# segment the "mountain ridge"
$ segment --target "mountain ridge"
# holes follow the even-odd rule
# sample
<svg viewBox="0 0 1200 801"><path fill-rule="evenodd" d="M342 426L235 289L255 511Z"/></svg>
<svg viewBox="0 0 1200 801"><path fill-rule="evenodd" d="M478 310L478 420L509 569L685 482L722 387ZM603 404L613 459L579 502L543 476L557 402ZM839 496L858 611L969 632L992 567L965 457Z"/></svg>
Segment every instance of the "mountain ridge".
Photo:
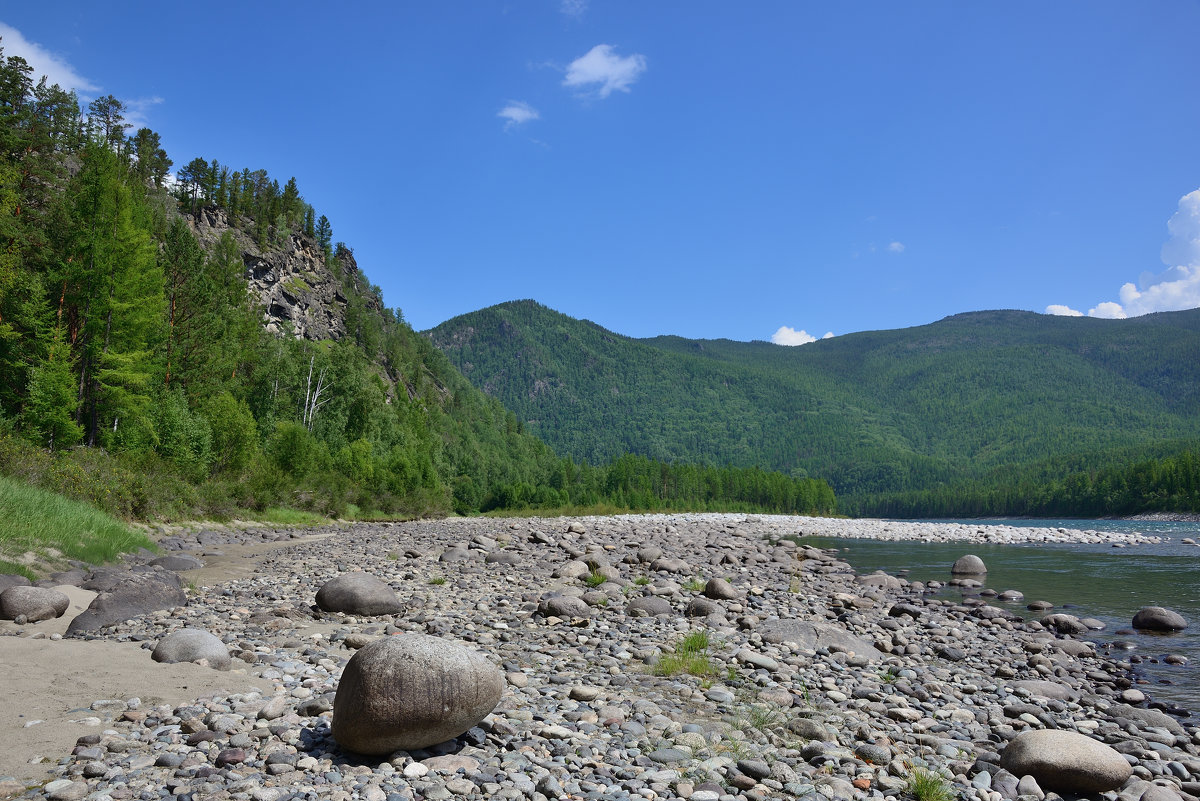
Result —
<svg viewBox="0 0 1200 801"><path fill-rule="evenodd" d="M723 339L699 340L667 335L634 339L526 300L500 304L454 318L425 333L475 385L497 398L561 454L596 462L613 458L621 448L653 458L757 466L830 479L839 495L912 490L1011 465L1027 465L1078 454L1146 449L1200 437L1200 370L1189 355L1200 352L1200 310L1163 313L1121 321L1055 317L1017 310L986 310L956 314L922 326L848 334L795 347Z"/></svg>

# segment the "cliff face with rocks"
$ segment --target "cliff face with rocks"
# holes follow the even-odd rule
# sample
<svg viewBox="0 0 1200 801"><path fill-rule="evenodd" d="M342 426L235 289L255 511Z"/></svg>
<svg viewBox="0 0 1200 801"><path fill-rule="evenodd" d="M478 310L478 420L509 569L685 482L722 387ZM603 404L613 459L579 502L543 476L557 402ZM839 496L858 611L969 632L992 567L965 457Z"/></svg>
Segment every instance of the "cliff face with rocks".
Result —
<svg viewBox="0 0 1200 801"><path fill-rule="evenodd" d="M341 339L346 333L347 285L360 292L368 309L383 312L381 299L368 291L352 253L347 250L340 251L332 267L327 265L321 247L313 238L291 232L280 246L263 250L242 228L232 225L226 210L210 207L185 216L193 232L204 247L211 251L223 234L229 231L234 237L242 253L249 290L261 309L266 330L280 336L288 335L315 341Z"/></svg>

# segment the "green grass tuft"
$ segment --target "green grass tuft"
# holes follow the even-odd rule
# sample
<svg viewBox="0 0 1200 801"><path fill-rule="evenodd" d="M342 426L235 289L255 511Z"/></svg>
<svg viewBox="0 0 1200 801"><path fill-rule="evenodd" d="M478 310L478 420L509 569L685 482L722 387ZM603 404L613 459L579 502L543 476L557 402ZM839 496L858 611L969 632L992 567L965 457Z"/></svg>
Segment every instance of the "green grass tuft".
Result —
<svg viewBox="0 0 1200 801"><path fill-rule="evenodd" d="M707 679L717 675L718 670L707 653L712 643L708 631L696 630L685 636L674 648L672 653L663 655L653 666L652 673L658 676L670 676L685 674Z"/></svg>
<svg viewBox="0 0 1200 801"><path fill-rule="evenodd" d="M47 567L55 566L65 559L75 559L91 564L99 564L113 560L123 553L142 548L155 549L154 543L143 534L132 529L115 518L88 505L5 477L0 477L0 555L3 568L18 567L31 561L25 554L32 554L36 561ZM17 572L29 575L28 569Z"/></svg>
<svg viewBox="0 0 1200 801"><path fill-rule="evenodd" d="M922 768L917 767L910 772L905 790L916 801L953 801L955 794L946 780L937 774Z"/></svg>
<svg viewBox="0 0 1200 801"><path fill-rule="evenodd" d="M438 586L446 584L447 580L445 577L436 576L429 579L428 582L430 585L434 585Z"/></svg>
<svg viewBox="0 0 1200 801"><path fill-rule="evenodd" d="M593 570L584 580L586 585L593 588L597 587L605 583L607 580L604 576Z"/></svg>

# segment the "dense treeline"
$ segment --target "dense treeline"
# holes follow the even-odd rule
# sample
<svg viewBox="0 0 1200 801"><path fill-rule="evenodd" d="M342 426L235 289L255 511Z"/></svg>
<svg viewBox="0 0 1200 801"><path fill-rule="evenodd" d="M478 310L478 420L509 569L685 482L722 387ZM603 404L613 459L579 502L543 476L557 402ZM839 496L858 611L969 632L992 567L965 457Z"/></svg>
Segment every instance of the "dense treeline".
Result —
<svg viewBox="0 0 1200 801"><path fill-rule="evenodd" d="M662 460L760 466L794 475L827 477L844 509L856 510L877 496L932 497L950 487L1009 488L1012 475L1027 475L1031 465L1055 464L1062 472L1038 475L1049 480L1165 454L1163 446L1200 435L1200 311L1173 312L1120 321L1053 317L1022 312L983 312L960 315L920 328L850 334L792 349L769 344L662 337L637 341L562 315L530 301L515 301L468 314L438 326L428 335L477 386L501 399L529 428L566 456L603 462L627 451Z"/></svg>
<svg viewBox="0 0 1200 801"><path fill-rule="evenodd" d="M1031 472L1018 478L998 476L987 482L973 481L945 485L918 492L865 498L855 502L852 509L855 514L899 518L939 517L1117 517L1159 512L1200 512L1200 451L1194 446L1167 457L1141 460L1134 463L1110 464L1098 469L1069 472L1052 477Z"/></svg>
<svg viewBox="0 0 1200 801"><path fill-rule="evenodd" d="M424 514L601 502L652 508L722 506L803 511L833 508L829 489L746 471L706 471L646 463L633 468L591 468L562 461L496 400L474 389L426 339L414 333L398 310L383 309L379 292L358 269L349 246L332 243L332 225L302 198L294 178L281 185L262 170L231 170L214 160L195 158L170 178L172 163L154 132L144 127L128 137L122 103L111 96L92 102L84 115L74 95L33 80L27 63L0 50L0 445L0 471L129 517L220 515L278 505L307 508L326 514ZM235 231L243 232L260 249L308 248L341 283L346 335L332 342L266 334L246 281L245 255ZM207 248L199 243L188 220L211 208L222 208L233 227Z"/></svg>
<svg viewBox="0 0 1200 801"><path fill-rule="evenodd" d="M836 499L830 486L822 480L790 478L780 473L751 468L722 468L661 462L634 455L625 455L606 466L594 467L564 459L559 462L542 487L523 484L501 486L485 501L484 508L588 507L606 505L637 511L683 509L699 511L753 511L783 514L830 514L837 511Z"/></svg>

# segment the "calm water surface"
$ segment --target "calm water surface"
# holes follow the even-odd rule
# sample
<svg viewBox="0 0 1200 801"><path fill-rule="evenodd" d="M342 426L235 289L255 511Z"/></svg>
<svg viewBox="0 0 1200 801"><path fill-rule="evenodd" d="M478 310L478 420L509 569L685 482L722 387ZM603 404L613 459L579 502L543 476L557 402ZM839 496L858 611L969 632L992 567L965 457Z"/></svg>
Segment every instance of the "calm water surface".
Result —
<svg viewBox="0 0 1200 801"><path fill-rule="evenodd" d="M809 537L803 541L821 547L839 548L843 557L861 574L880 569L915 580L950 580L950 565L962 554L973 553L981 557L989 568L984 585L999 591L1013 588L1025 594L1025 601L1007 606L1015 613L1029 618L1037 614L1024 609L1027 602L1045 599L1061 610L1080 617L1094 617L1106 623L1108 628L1087 637L1101 648L1115 640L1132 641L1137 647L1132 652L1110 651L1118 656L1137 655L1144 661L1135 667L1149 684L1140 686L1151 698L1180 705L1200 715L1200 547L1180 542L1187 537L1200 542L1200 523L1097 520L974 520L970 521L934 521L1132 532L1164 537L1163 544L1115 548L1103 545L991 545L987 544L890 542ZM1133 615L1143 606L1162 606L1177 611L1192 625L1185 631L1167 635L1117 633L1118 629L1128 632ZM1190 662L1184 666L1166 665L1161 658L1168 654L1185 654ZM952 587L942 593L958 593Z"/></svg>

